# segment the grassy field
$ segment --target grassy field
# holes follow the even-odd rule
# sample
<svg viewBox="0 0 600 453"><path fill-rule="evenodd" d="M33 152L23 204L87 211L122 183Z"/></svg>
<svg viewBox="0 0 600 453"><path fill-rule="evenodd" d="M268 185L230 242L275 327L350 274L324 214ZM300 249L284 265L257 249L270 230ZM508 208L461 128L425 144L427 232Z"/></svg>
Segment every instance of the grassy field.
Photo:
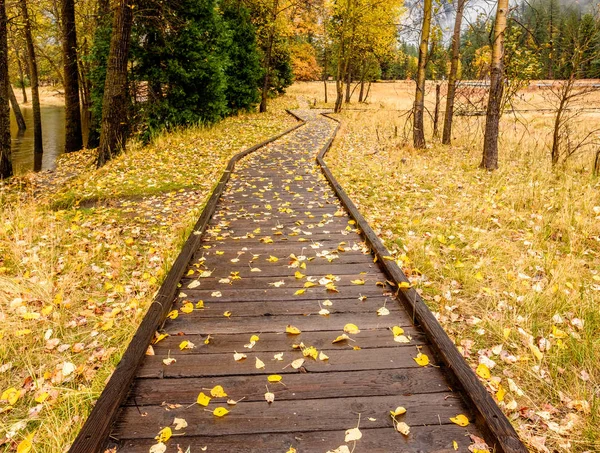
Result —
<svg viewBox="0 0 600 453"><path fill-rule="evenodd" d="M410 146L410 124L403 109L410 109L415 86L409 82L375 84L368 104L351 103L348 110L339 115L344 124L327 158L330 167L397 260L474 370L481 362L491 370L491 377L482 380L533 452L600 452L600 243L600 180L591 175L592 155L584 153L553 170L549 152L552 118L551 112L528 112L504 117L501 124L500 169L490 174L477 168L481 159L484 117L456 117L453 146L445 146L431 139L431 121L428 121L428 148L417 151ZM547 94L535 87L518 93L516 104L521 109L548 109ZM298 83L289 91L323 107L322 83ZM582 131L599 121L597 112L584 112L573 127ZM600 106L598 95L586 99L587 106ZM434 91L429 87L427 106L432 111Z"/></svg>
<svg viewBox="0 0 600 453"><path fill-rule="evenodd" d="M94 152L86 151L62 157L56 172L22 176L0 188L0 450L11 451L32 441L32 452L56 453L67 450L135 331L176 254L232 155L297 123L283 109L295 107L295 98L284 97L273 101L269 114L246 114L230 118L211 128L194 128L164 135L148 148L132 144L128 152L98 171L93 168Z"/></svg>

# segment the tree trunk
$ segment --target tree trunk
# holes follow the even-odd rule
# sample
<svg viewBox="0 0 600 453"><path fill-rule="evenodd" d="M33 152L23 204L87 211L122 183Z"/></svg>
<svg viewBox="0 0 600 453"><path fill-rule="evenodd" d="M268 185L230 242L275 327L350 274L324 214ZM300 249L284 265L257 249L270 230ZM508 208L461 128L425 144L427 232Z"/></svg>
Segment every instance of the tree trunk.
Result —
<svg viewBox="0 0 600 453"><path fill-rule="evenodd" d="M346 78L346 86L345 103L350 103L351 95L352 72L352 68L348 68Z"/></svg>
<svg viewBox="0 0 600 453"><path fill-rule="evenodd" d="M466 0L458 0L457 9L452 40L452 53L451 66L448 81L448 88L446 104L442 142L444 144L450 145L452 138L452 126L457 77L459 62L460 36L464 9Z"/></svg>
<svg viewBox="0 0 600 453"><path fill-rule="evenodd" d="M417 75L417 82L414 105L413 142L415 148L424 148L426 145L424 133L424 101L425 89L427 57L428 46L431 22L432 8L432 0L424 0L424 13L419 50L418 68Z"/></svg>
<svg viewBox="0 0 600 453"><path fill-rule="evenodd" d="M9 82L9 89L8 87L10 103L11 104L16 121L18 127L19 133L23 133L26 129L26 124L11 84Z"/></svg>
<svg viewBox="0 0 600 453"><path fill-rule="evenodd" d="M327 81L328 77L327 72L327 61L328 63L327 56L327 51L325 48L324 55L324 61L323 74L324 94L324 101L326 105L328 102L328 98Z"/></svg>
<svg viewBox="0 0 600 453"><path fill-rule="evenodd" d="M23 102L25 105L28 101L26 89L25 84L25 80L23 68L22 66L20 54L16 46L14 49L16 58L20 81L20 85L22 92Z"/></svg>
<svg viewBox="0 0 600 453"><path fill-rule="evenodd" d="M32 34L31 25L26 0L19 0L22 15L24 23L24 30L27 52L27 59L29 70L32 102L33 118L34 140L34 154L43 154L42 132L41 113L39 93L38 72L37 62Z"/></svg>
<svg viewBox="0 0 600 453"><path fill-rule="evenodd" d="M265 74L261 96L261 101L259 109L259 112L263 113L267 111L268 94L270 87L271 65L272 56L275 34L275 23L278 13L279 0L273 0L272 21L270 25L267 52L265 58Z"/></svg>
<svg viewBox="0 0 600 453"><path fill-rule="evenodd" d="M501 106L504 87L504 35L506 27L506 18L508 7L508 0L498 0L498 3L494 28L494 40L492 50L491 70L490 81L490 87L486 119L484 142L483 155L480 167L489 170L494 170L498 168L498 145L499 123L501 112Z"/></svg>
<svg viewBox="0 0 600 453"><path fill-rule="evenodd" d="M75 17L75 13L74 0L62 0L62 41L64 68L65 112L65 153L75 152L83 148L82 133L79 88L79 79Z"/></svg>
<svg viewBox="0 0 600 453"><path fill-rule="evenodd" d="M9 94L8 92L10 87L8 69L7 18L5 0L0 0L0 180L12 176L11 146L10 125Z"/></svg>
<svg viewBox="0 0 600 453"><path fill-rule="evenodd" d="M433 138L435 139L439 137L439 130L438 126L439 122L440 98L440 93L441 87L440 83L436 83L436 97L434 114L433 133Z"/></svg>
<svg viewBox="0 0 600 453"><path fill-rule="evenodd" d="M364 98L363 102L367 102L368 97L369 97L371 86L371 81L369 81L369 82L366 94Z"/></svg>
<svg viewBox="0 0 600 453"><path fill-rule="evenodd" d="M104 92L102 108L101 133L97 162L97 168L101 167L108 161L125 149L125 145L127 129L127 65L133 16L133 0L119 0L114 15L113 26Z"/></svg>

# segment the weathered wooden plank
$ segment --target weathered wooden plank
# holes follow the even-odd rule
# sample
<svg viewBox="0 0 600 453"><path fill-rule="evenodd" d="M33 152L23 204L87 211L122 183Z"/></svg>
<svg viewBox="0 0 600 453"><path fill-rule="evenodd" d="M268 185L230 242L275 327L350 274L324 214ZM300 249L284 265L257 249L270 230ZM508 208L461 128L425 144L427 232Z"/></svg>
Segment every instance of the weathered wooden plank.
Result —
<svg viewBox="0 0 600 453"><path fill-rule="evenodd" d="M298 335L285 335L280 332L274 333L259 333L260 339L251 350L256 353L269 352L276 353L284 351L291 351L293 344L304 343L325 351L347 349L349 344L359 346L363 349L375 349L381 347L392 347L402 345L392 340L394 335L387 329L366 330L362 329L360 334L352 335L354 342L331 343L333 339L340 335L340 331L305 331ZM202 354L229 353L236 350L240 352L247 352L249 348L244 348L252 334L246 336L238 334L221 334L211 338L209 345L204 344L207 335L186 335L169 336L153 346L156 354L167 354L170 350L172 356L182 353L198 353ZM411 338L410 346L423 345L428 343L427 339L419 329L414 327L404 327L405 335ZM191 350L179 351L179 345L184 340L190 341L197 346Z"/></svg>
<svg viewBox="0 0 600 453"><path fill-rule="evenodd" d="M264 401L265 383L275 393L277 401L328 398L339 397L342 390L344 397L391 396L390 400L403 395L437 393L450 390L441 370L435 373L425 368L395 370L373 370L337 372L334 376L315 373L297 374L286 374L282 380L283 384L269 384L265 375L245 376L230 376L195 378L161 379L136 379L126 405L133 406L160 405L164 402L188 405L196 402L200 389L211 388L217 385L223 386L229 394L236 396L243 395L245 402Z"/></svg>
<svg viewBox="0 0 600 453"><path fill-rule="evenodd" d="M341 314L353 314L360 317L363 313L374 313L383 306L393 313L405 310L396 300L381 298L369 298L363 302L357 299L336 299L335 304L324 306L319 304L320 301L262 301L256 302L248 301L222 302L218 300L204 304L205 309L196 309L188 315L182 311L179 315L196 319L223 318L226 311L232 313L238 321L240 317L300 315L305 316L324 316L317 313L324 307L330 312L329 316L337 316ZM185 300L174 305L173 309L180 309Z"/></svg>
<svg viewBox="0 0 600 453"><path fill-rule="evenodd" d="M297 270L309 275L320 278L330 274L340 276L350 274L359 274L365 271L367 276L376 276L387 277L381 271L377 264L371 262L367 265L363 264L346 264L324 263L320 266L314 261L309 262L306 270L294 268L289 268L285 258L281 258L282 263L277 266L265 261L268 256L263 256L262 259L252 263L250 267L248 262L238 263L235 267L232 262L228 267L223 266L211 269L213 278L224 278L229 276L232 271L237 271L242 278L253 278L259 275L263 278L284 277L292 274ZM198 271L200 267L191 263L186 270L186 274L190 270ZM252 272L250 268L258 268L261 272ZM245 261L242 256L239 261Z"/></svg>
<svg viewBox="0 0 600 453"><path fill-rule="evenodd" d="M173 438L168 442L167 453L177 453L177 445L180 445L184 453L189 446L192 453L206 447L207 452L281 453L288 451L290 447L294 447L298 453L324 452L336 449L341 445L346 445L357 453L390 453L394 452L409 453L454 453L453 440L458 444L458 451L466 452L471 443L467 434L473 430L469 427L463 428L456 425L412 426L409 436L403 436L390 428L370 428L369 423L361 421L360 429L364 436L353 447L353 442L344 443L344 430L307 432L230 435L224 437L192 436L185 436ZM122 442L119 452L136 453L147 453L155 441L151 439L127 439Z"/></svg>
<svg viewBox="0 0 600 453"><path fill-rule="evenodd" d="M234 279L229 282L220 282L221 278L208 277L206 278L199 278L193 275L187 276L181 279L182 289L191 284L195 285L194 281L198 281L201 284L197 287L204 290L223 289L271 289L275 287L271 283L280 282L284 282L282 287L292 288L297 289L302 288L308 283L314 283L319 285L318 280L328 274L312 275L309 269L299 271L306 277L296 278L294 275L298 269L288 269L288 275L275 280L268 277L262 277L257 273L249 278ZM383 283L386 290L392 290L393 287L385 283L385 275L379 273L375 274L362 274L361 273L346 275L336 275L339 279L334 282L337 287L373 287L384 288ZM352 281L364 281L363 285L357 285ZM382 285L376 285L379 281Z"/></svg>
<svg viewBox="0 0 600 453"><path fill-rule="evenodd" d="M225 436L242 434L325 431L338 430L343 432L347 429L357 426L359 412L364 427L394 429L389 411L401 405L407 409L406 414L400 418L409 425L450 425L449 418L461 413L468 415L468 410L457 396L449 392L422 395L399 396L395 398L374 396L368 397L336 398L312 400L276 401L270 405L265 402L240 402L235 406L229 408L231 412L222 418L215 417L200 406L174 408L169 410L159 406L145 406L141 412L135 407L124 407L115 428L114 434L118 439L141 438L154 438L157 432L155 427L172 425L175 417L184 418L188 423L185 433L189 436ZM210 404L209 409L225 404L225 399L220 399L221 403ZM229 395L234 399L244 395Z"/></svg>
<svg viewBox="0 0 600 453"><path fill-rule="evenodd" d="M349 323L357 324L361 330L374 329L387 329L396 325L402 327L413 326L412 321L404 311L398 311L386 316L379 316L375 313L367 313L360 315L343 313L327 317L316 315L308 316L296 315L274 316L239 317L234 313L228 318L199 318L183 314L165 324L163 329L166 333L173 334L183 333L187 334L214 335L223 334L271 332L272 333L283 332L288 324L294 325L302 331L342 331L344 326Z"/></svg>
<svg viewBox="0 0 600 453"><path fill-rule="evenodd" d="M284 350L284 361L276 361L272 353L262 353L240 350L247 354L247 359L237 362L233 359L233 351L229 354L190 354L178 355L175 362L169 365L164 365L163 360L171 356L168 354L147 356L138 371L137 378L171 378L238 375L275 374L288 374L301 372L289 366L292 361L304 357L299 350L294 351ZM330 373L338 371L419 368L414 359L417 354L416 348L395 346L387 348L380 347L377 353L367 349L353 350L349 344L347 350L327 351L329 359L324 361L307 358L302 366L304 371L312 373ZM265 363L265 369L257 369L255 365L256 356ZM426 345L422 347L422 352L431 356L430 349Z"/></svg>

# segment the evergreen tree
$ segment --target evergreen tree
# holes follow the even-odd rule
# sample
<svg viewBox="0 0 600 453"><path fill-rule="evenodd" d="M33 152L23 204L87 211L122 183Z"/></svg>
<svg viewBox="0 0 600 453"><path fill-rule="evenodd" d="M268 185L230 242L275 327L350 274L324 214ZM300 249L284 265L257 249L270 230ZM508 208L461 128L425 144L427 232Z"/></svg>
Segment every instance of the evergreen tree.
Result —
<svg viewBox="0 0 600 453"><path fill-rule="evenodd" d="M250 110L259 103L259 93L258 89L263 73L256 41L256 30L251 21L249 10L239 1L233 0L225 0L221 6L222 15L228 37L226 50L228 62L225 70L226 80L225 94L229 111L233 113L242 110Z"/></svg>

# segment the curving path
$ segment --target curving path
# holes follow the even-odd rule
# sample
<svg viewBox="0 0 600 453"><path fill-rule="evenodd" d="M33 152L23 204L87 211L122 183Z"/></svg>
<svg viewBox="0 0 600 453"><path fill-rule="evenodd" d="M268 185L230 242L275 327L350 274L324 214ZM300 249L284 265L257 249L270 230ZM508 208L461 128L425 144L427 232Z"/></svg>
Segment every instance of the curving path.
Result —
<svg viewBox="0 0 600 453"><path fill-rule="evenodd" d="M395 297L391 286L315 161L315 157L335 131L335 123L313 110L296 111L306 124L241 161L235 169L184 275L171 314L160 331L169 335L152 345L153 355L147 355L137 371L135 382L113 425L110 446L121 452L201 452L441 452L466 451L473 442L471 435L482 436L474 422L463 428L449 420L460 413L473 421L474 415L445 378L445 367L437 366L428 340ZM402 405L407 413L395 417L410 427L409 435L399 433L389 412ZM228 397L213 397L206 407L196 403L200 392L210 397L211 388L221 385ZM174 435L158 448L155 437L164 427L170 427ZM345 441L347 430L359 427L361 439ZM423 367L414 360L420 352L433 362ZM230 412L221 418L210 412L221 406ZM184 419L187 426L175 431L174 419ZM280 375L281 382L268 382L269 375ZM264 399L267 390L275 398L271 404ZM353 333L351 323L361 331Z"/></svg>

